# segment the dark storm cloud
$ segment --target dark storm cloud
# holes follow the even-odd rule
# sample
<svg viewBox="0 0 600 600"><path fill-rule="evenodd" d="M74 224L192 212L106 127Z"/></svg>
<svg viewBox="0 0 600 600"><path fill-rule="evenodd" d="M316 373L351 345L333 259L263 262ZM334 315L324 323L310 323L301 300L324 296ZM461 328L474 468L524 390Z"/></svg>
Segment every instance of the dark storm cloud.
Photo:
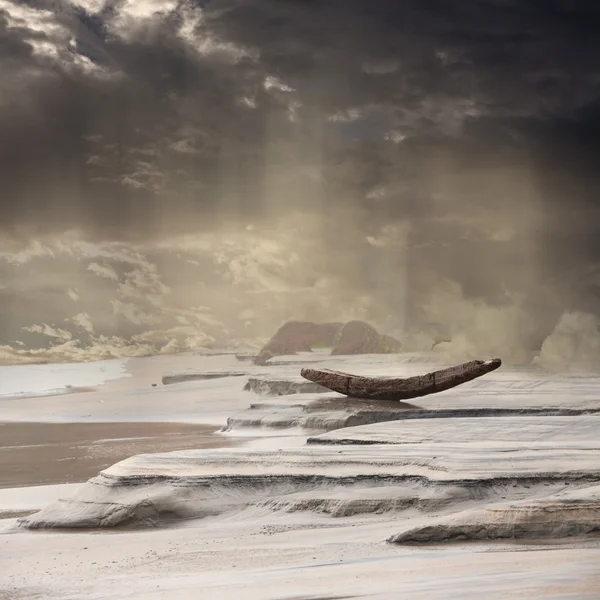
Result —
<svg viewBox="0 0 600 600"><path fill-rule="evenodd" d="M392 182L397 189L404 181L406 194L396 193L384 212L385 216L439 211L439 206L430 207L426 198L417 198L430 173L430 164L441 153L454 156L449 169L514 168L526 161L535 187L546 199L548 210L561 220L565 194L571 205L587 205L595 181L593 151L599 141L595 115L600 71L600 43L595 33L600 22L600 9L591 2L486 2L452 3L439 1L367 2L351 0L322 2L224 1L214 3L205 17L216 35L259 51L261 67L296 89L303 107L298 113L308 121L316 114L338 115L340 121L359 117L345 125L341 142L333 125L327 128L331 154L326 175L330 181L340 180L341 189L334 185L330 197L357 195L362 202L370 189ZM370 139L367 133L383 129L406 140L397 146ZM446 209L476 209L472 202ZM345 143L353 133L360 139L357 143ZM482 199L473 200L481 208Z"/></svg>
<svg viewBox="0 0 600 600"><path fill-rule="evenodd" d="M194 186L209 186L194 208L201 212L218 200L219 168L224 146L230 140L242 155L256 155L250 140L260 141L260 118L235 106L246 84L252 86L253 69L242 70L219 57L202 59L176 35L177 15L163 16L142 39L123 39L92 26L81 10L59 12L54 21L63 29L54 39L24 25L8 28L6 17L2 22L2 64L14 67L8 72L16 81L28 72L30 77L18 87L7 80L7 95L0 109L0 131L5 142L0 151L0 177L3 189L3 225L33 224L42 228L59 229L71 225L107 229L116 228L151 229L161 214L163 203L176 213L178 200L194 191ZM55 55L33 51L31 44L36 41L48 42ZM78 60L81 56L94 61L102 70Z"/></svg>
<svg viewBox="0 0 600 600"><path fill-rule="evenodd" d="M598 67L595 27L598 23L598 8L588 3L578 3L492 2L449 3L444 1L372 2L350 0L321 2L219 2L220 11L216 16L213 27L223 35L261 49L261 61L284 75L302 77L324 76L328 99L334 105L360 105L362 101L380 101L401 112L411 98L418 105L429 94L478 100L498 109L520 114L537 111L546 104L557 109L584 102L590 90L590 70ZM568 81L569 88L559 85ZM395 62L398 69L390 71Z"/></svg>
<svg viewBox="0 0 600 600"><path fill-rule="evenodd" d="M367 2L363 0L214 0L205 3L175 2L153 17L145 2L76 3L31 3L20 22L15 16L18 6L4 1L0 21L0 56L3 84L0 112L0 177L3 227L59 230L77 225L98 236L147 236L206 225L225 211L267 219L268 168L285 177L289 202L303 207L306 197L322 194L321 210L348 205L357 211L366 236L399 219L411 218L415 261L461 282L470 296L502 297L504 287L527 288L519 269L519 256L530 254L533 234L544 282L566 294L568 275L599 258L594 220L598 187L595 159L599 141L597 97L600 80L600 9L595 2L549 0L545 2L408 0ZM36 9L51 9L56 30L30 25ZM484 251L503 273L494 280L486 267L473 263ZM532 194L514 190L514 174L525 171ZM318 166L323 178L319 188L304 168ZM352 242L332 231L331 238L344 252ZM500 230L512 219L513 235Z"/></svg>
<svg viewBox="0 0 600 600"><path fill-rule="evenodd" d="M178 33L186 10L199 10L187 1L158 16L146 30L124 37L112 30L114 18L126 3L113 3L94 15L67 3L37 3L38 8L55 8L57 22L68 32L55 43L64 60L50 61L47 57L33 54L29 43L45 35L22 24L10 28L6 16L1 20L2 63L12 77L20 77L23 70L42 71L28 83L29 101L16 109L17 98L0 112L3 137L14 143L3 146L3 182L11 197L19 196L24 209L33 201L29 175L35 173L38 186L52 183L58 197L47 204L46 219L58 212L63 220L78 209L92 222L108 220L115 209L130 204L133 215L143 202L158 203L157 194L186 194L185 184L212 183L226 152L222 138L230 138L229 151L243 156L242 179L260 180L260 155L264 150L265 120L283 118L286 99L278 102L277 93L266 94L261 86L265 76L273 75L295 89L302 127L313 116L366 110L379 114L380 127L398 131L401 136L449 134L456 137L466 120L503 116L524 116L532 119L577 118L575 111L596 99L600 58L596 29L600 22L598 7L588 2L385 2L368 3L356 0L315 2L214 0L202 8L200 36L209 35L255 53L229 62L216 55L195 53ZM105 68L108 74L122 73L118 80L102 79L80 68L66 68L72 55L79 53ZM523 130L533 141L554 132L544 122L511 126L518 133ZM185 125L198 128L183 141L167 139ZM163 158L135 162L132 156L152 154ZM238 105L242 97L252 97L254 109ZM218 201L218 191L203 194L206 203ZM585 153L580 139L571 140L576 152ZM496 142L494 136L480 136L485 145Z"/></svg>

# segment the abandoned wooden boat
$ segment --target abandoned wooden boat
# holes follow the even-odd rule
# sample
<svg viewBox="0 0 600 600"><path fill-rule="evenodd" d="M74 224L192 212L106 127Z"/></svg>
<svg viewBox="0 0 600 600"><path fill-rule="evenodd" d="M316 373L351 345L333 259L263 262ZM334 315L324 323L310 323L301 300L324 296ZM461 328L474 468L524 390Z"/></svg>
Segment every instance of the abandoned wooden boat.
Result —
<svg viewBox="0 0 600 600"><path fill-rule="evenodd" d="M472 361L426 374L407 378L391 378L367 377L326 369L305 368L301 370L302 377L338 393L355 398L373 400L400 401L420 397L449 389L482 376L500 367L502 359L492 359L487 361L477 360Z"/></svg>

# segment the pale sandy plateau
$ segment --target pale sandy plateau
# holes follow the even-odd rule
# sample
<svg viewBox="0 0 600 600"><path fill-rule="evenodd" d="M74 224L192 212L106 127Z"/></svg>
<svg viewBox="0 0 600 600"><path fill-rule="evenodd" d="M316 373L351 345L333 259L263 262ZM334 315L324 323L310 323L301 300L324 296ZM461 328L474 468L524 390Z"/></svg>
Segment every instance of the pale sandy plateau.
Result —
<svg viewBox="0 0 600 600"><path fill-rule="evenodd" d="M507 598L594 599L600 598L600 377L589 375L554 376L532 367L506 367L452 390L404 403L357 401L308 385L298 374L305 363L372 376L410 376L441 367L433 356L405 354L332 357L317 353L277 358L274 365L256 366L233 353L137 359L112 367L104 384L88 374L76 380L86 391L50 395L57 386L51 365L36 365L36 390L14 389L19 367L11 375L11 388L0 401L0 572L0 599L115 599L192 598L286 600L338 598L485 599ZM39 382L48 376L48 390Z"/></svg>

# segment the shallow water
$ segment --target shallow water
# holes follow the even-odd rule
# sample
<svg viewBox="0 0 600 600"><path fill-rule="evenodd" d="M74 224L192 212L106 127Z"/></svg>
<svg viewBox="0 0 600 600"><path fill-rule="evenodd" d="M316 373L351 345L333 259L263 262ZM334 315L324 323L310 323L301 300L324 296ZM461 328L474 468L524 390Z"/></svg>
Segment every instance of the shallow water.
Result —
<svg viewBox="0 0 600 600"><path fill-rule="evenodd" d="M235 444L233 439L215 434L216 426L195 425L176 423L69 423L51 424L29 423L0 423L0 488L20 487L24 486L82 482L96 475L103 469L132 455L153 452L164 452L196 448L215 448Z"/></svg>

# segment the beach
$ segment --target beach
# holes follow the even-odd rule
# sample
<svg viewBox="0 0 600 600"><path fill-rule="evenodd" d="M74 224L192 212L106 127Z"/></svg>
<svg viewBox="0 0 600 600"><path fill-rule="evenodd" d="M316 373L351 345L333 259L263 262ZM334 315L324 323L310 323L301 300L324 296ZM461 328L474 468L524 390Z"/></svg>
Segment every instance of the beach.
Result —
<svg viewBox="0 0 600 600"><path fill-rule="evenodd" d="M596 419L600 408L599 384L596 377L559 378L533 370L507 367L486 378L408 405L407 411L426 411L407 418L386 408L358 407L326 394L294 393L303 361L320 360L333 367L372 375L421 373L433 367L428 356L363 356L332 359L316 353L287 358L268 368L239 363L233 352L220 356L188 355L139 359L124 364L121 377L102 383L79 382L89 390L47 396L46 390L0 399L0 598L77 600L206 598L229 600L242 595L250 600L287 600L336 598L487 599L523 598L593 600L598 599L600 544L591 532L595 521L597 469ZM488 509L521 523L525 534L519 539L492 539L502 525L486 518ZM490 539L447 541L445 532L476 519ZM437 542L389 543L428 529L440 538ZM269 382L286 383L288 396L269 395ZM185 374L185 382L162 386L162 375ZM243 389L251 378L261 380L261 395ZM543 521L545 501L557 512L554 521ZM39 365L40 375L53 366Z"/></svg>

